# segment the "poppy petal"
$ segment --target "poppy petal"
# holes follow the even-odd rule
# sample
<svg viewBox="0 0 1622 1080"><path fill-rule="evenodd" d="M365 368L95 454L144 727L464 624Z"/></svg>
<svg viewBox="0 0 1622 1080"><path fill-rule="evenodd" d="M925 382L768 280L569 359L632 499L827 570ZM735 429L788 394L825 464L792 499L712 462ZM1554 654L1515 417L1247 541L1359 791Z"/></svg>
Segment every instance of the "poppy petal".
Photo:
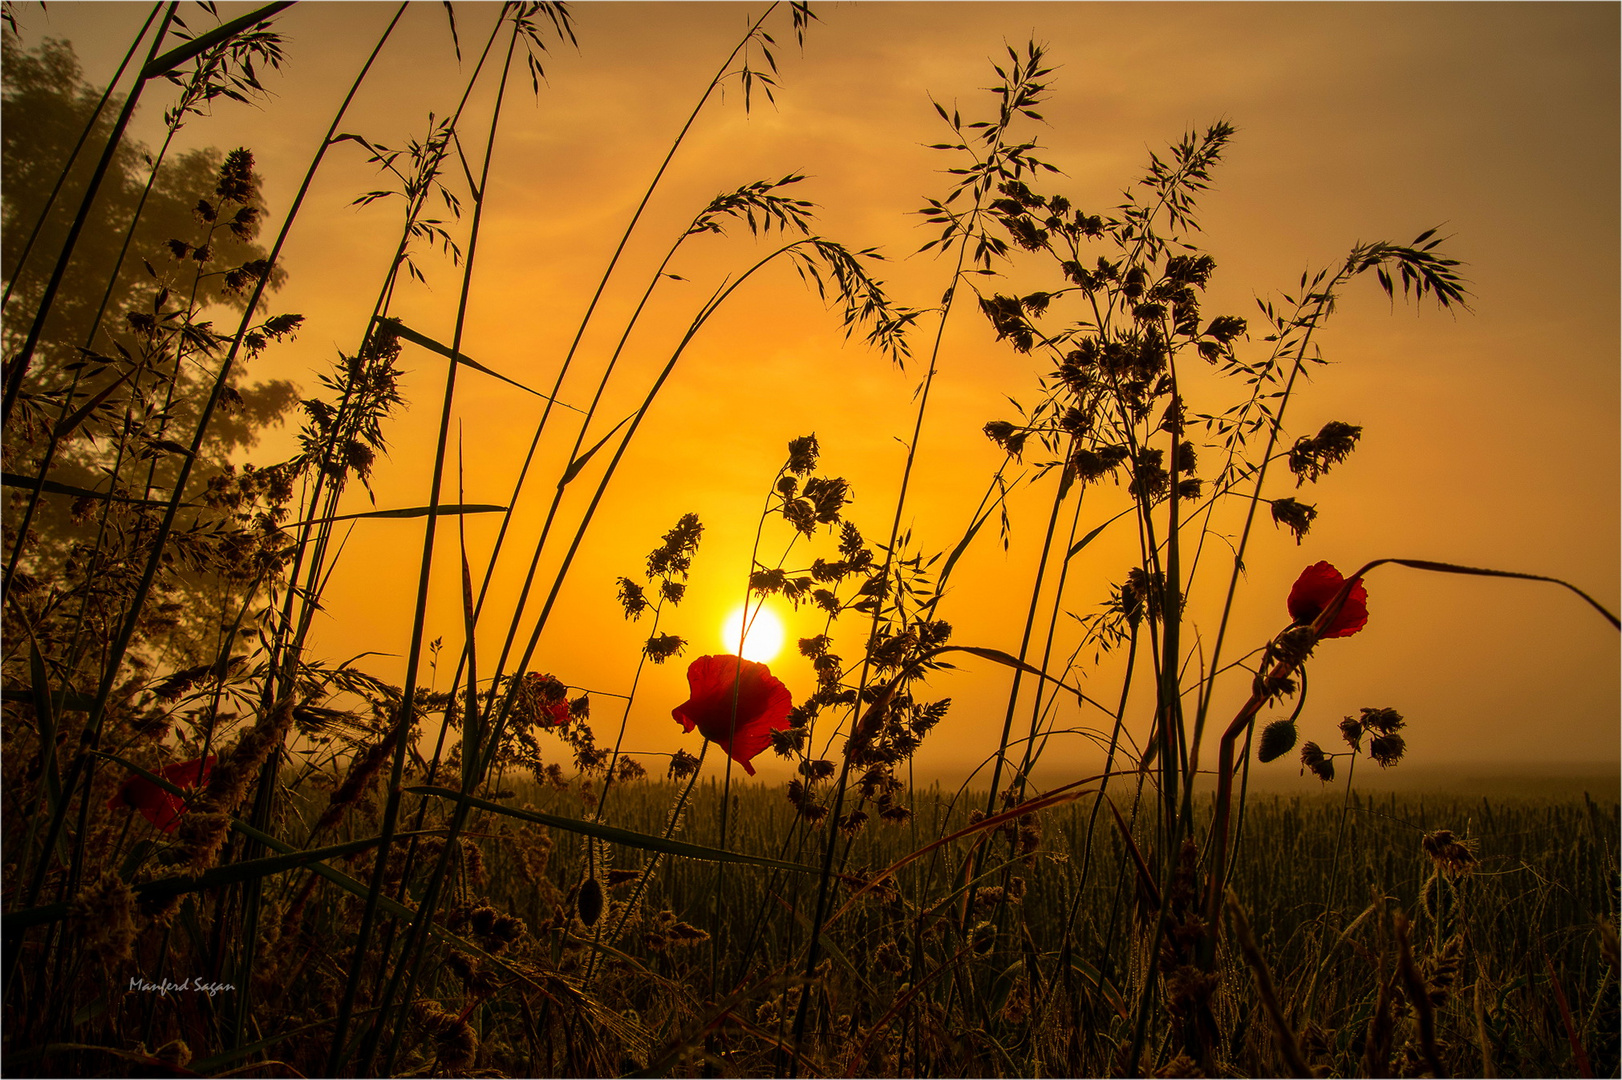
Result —
<svg viewBox="0 0 1622 1080"><path fill-rule="evenodd" d="M167 833L173 832L186 808L185 801L144 777L133 775L126 778L106 805L110 809L129 807L138 810L157 828ZM189 788L206 784L217 760L216 756L210 755L205 762L200 759L168 765L159 770L159 775L176 787Z"/></svg>

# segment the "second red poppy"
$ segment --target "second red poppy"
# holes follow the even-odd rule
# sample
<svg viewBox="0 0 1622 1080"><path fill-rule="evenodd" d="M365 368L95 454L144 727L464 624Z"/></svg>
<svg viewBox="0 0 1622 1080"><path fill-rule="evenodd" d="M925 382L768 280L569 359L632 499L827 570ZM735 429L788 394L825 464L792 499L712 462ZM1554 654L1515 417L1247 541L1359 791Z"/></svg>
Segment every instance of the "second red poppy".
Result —
<svg viewBox="0 0 1622 1080"><path fill-rule="evenodd" d="M186 808L184 800L142 776L132 775L125 779L107 805L110 810L123 806L138 809L154 826L167 833L173 832ZM180 788L190 788L206 784L217 759L211 754L206 762L196 759L163 767L159 772L163 779Z"/></svg>
<svg viewBox="0 0 1622 1080"><path fill-rule="evenodd" d="M1287 600L1288 611L1295 622L1304 625L1312 623L1332 601L1345 582L1343 575L1330 563L1322 561L1306 568L1292 587ZM1350 590L1343 605L1319 636L1325 638L1349 636L1361 630L1368 621L1367 592L1362 582L1358 581Z"/></svg>

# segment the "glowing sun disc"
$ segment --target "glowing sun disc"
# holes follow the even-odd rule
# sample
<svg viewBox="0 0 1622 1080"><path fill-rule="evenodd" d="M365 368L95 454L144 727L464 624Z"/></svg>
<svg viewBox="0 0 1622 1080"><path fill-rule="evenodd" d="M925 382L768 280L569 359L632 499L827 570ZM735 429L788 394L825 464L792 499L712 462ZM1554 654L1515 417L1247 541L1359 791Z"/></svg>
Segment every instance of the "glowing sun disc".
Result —
<svg viewBox="0 0 1622 1080"><path fill-rule="evenodd" d="M741 655L746 659L764 663L773 660L782 648L785 632L781 621L770 609L751 605L749 609L750 626L746 635L741 633L744 611L742 607L735 610L727 617L722 626L721 639L727 652ZM738 648L742 637L742 650Z"/></svg>

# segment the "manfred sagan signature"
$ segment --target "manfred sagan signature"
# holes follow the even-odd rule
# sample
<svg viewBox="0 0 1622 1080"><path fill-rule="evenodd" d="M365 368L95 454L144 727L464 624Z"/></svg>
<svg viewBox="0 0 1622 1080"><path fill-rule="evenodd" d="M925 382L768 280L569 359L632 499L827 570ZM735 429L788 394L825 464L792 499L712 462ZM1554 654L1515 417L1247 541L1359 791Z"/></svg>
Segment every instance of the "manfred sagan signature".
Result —
<svg viewBox="0 0 1622 1080"><path fill-rule="evenodd" d="M165 978L158 982L153 982L131 977L129 983L129 991L153 992L164 995L174 992L198 992L205 993L212 997L223 991L235 990L234 984L209 982L196 977L189 977L178 982Z"/></svg>

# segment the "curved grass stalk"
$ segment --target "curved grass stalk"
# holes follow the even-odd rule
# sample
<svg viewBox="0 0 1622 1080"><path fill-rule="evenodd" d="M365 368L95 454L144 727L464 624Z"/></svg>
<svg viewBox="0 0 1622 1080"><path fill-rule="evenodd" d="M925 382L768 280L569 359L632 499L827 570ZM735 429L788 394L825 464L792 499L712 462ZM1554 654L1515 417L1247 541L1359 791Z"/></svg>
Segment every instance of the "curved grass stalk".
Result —
<svg viewBox="0 0 1622 1080"><path fill-rule="evenodd" d="M312 551L300 616L295 624L292 611L297 591L290 591L281 619L282 633L291 632L293 647L290 655L284 641L277 642L285 678L291 678L322 589L333 570L325 558L344 487L343 472L333 467L334 478L328 483L329 465L336 465L339 441L355 433L345 428L344 424L375 425L375 412L392 406L394 398L369 403L364 396L373 389L363 386L360 402L356 401L357 379L364 384L368 373L387 360L388 346L380 321L390 305L402 265L415 273L409 259L410 240L419 233L422 218L456 129L495 42L500 25L499 19L483 49L452 115L430 133L415 155L416 172L409 176L393 166L393 155L356 135L330 133L326 145L353 140L372 152L373 158L400 181L406 204L400 238L365 327L353 366L342 381L342 394L327 436L311 462L316 465L316 480L306 502L311 508L297 544L290 579L297 579L308 549Z"/></svg>
<svg viewBox="0 0 1622 1080"><path fill-rule="evenodd" d="M1319 272L1297 306L1297 314L1278 326L1281 343L1288 340L1286 329L1300 334L1289 361L1290 369L1277 410L1272 414L1267 444L1260 459L1239 542L1211 658L1211 676L1196 721L1196 729L1202 729L1207 718L1206 709L1213 692L1233 601L1269 465L1273 462L1282 429L1283 417L1296 381L1304 369L1313 336L1334 308L1336 290L1355 276L1373 269L1389 297L1393 292L1388 266L1395 263L1401 275L1405 300L1409 294L1411 281L1416 300L1431 294L1444 310L1464 305L1465 290L1453 268L1456 262L1431 253L1437 241L1428 242L1434 231L1423 233L1410 247L1382 243L1357 245L1339 270L1323 284L1324 274ZM1269 357L1266 368L1273 369L1276 361ZM1259 396L1263 383L1259 379L1255 393Z"/></svg>
<svg viewBox="0 0 1622 1080"><path fill-rule="evenodd" d="M531 559L495 669L497 680L506 670L506 666L518 633L543 553L559 511L567 486L577 478L587 461L613 436L613 430L583 455L582 450L591 421L595 418L608 384L629 339L659 282L668 276L667 269L686 240L691 236L722 231L718 219L741 212L761 211L768 231L774 219L783 230L792 224L804 235L807 204L769 194L772 189L801 179L793 174L776 184L758 182L718 197L700 211L667 251L647 285L606 364L568 456L570 464L555 489L532 554ZM508 507L515 507L550 410L549 404L536 431ZM508 511L487 569L479 600L480 608L494 572L501 539L512 514ZM519 664L520 669L527 667L528 659ZM561 375L553 395L561 385Z"/></svg>
<svg viewBox="0 0 1622 1080"><path fill-rule="evenodd" d="M482 606L533 459L578 348L631 236L675 156L705 104L726 79L735 59L760 37L764 23L779 4L775 1L752 25L716 71L655 172L604 269L562 361L522 465L498 532L479 593L478 608ZM549 511L519 602L512 629L495 668L498 675L505 670L505 663L553 516ZM616 359L674 251L674 246L652 279L625 329L614 355ZM587 415L569 458L571 462L577 460L591 414ZM796 29L803 32L803 20L810 17L801 4L793 4ZM599 398L614 363L611 359L598 390Z"/></svg>
<svg viewBox="0 0 1622 1080"><path fill-rule="evenodd" d="M326 558L334 523L344 517L336 513L345 487L343 471L336 470L329 485L327 464L334 461L340 440L358 434L371 440L366 431L396 401L386 379L373 386L374 369L390 363L389 348L380 342L379 317L388 304L401 267L407 263L408 246L420 214L431 192L450 137L430 141L421 151L417 174L411 177L391 169L404 183L407 205L400 240L364 332L359 352L343 379L341 399L327 437L315 451L316 477L306 500L311 509L297 544L290 579L296 579L307 552L311 552L304 591L290 587L276 631L272 654L281 657L265 687L266 708L273 697L276 677L290 685L297 676L303 644L320 597L336 568L337 556ZM452 117L439 129L452 134L487 60L502 23L497 20ZM382 752L404 751L410 727L408 713L403 713L392 731L385 734ZM273 758L261 780L261 792L268 792L274 783ZM324 146L347 140L366 142L353 136L336 136L336 120ZM302 599L297 622L294 618L295 604ZM395 23L406 10L403 4L395 16Z"/></svg>
<svg viewBox="0 0 1622 1080"><path fill-rule="evenodd" d="M814 235L782 246L755 262L736 279L722 285L703 306L690 323L638 409L625 421L626 427L583 514L573 538L562 560L515 670L527 670L574 559L579 550L596 511L630 443L690 343L724 303L755 274L782 256L813 267L819 260L831 266L846 307L846 325L859 321L875 323L868 340L895 354L905 346L901 335L909 316L895 314L879 284L866 276L843 246ZM511 710L515 695L509 690L494 728L499 733Z"/></svg>

